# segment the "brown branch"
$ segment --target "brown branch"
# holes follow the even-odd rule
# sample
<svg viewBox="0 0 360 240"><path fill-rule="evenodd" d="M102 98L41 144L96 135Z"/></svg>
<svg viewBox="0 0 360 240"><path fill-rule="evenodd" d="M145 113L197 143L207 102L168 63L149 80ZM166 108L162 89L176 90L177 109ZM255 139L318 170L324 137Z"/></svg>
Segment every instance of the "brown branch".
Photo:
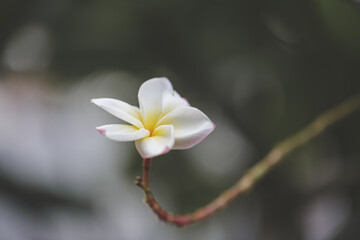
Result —
<svg viewBox="0 0 360 240"><path fill-rule="evenodd" d="M318 116L317 118L306 127L297 133L276 145L264 158L251 168L241 177L237 183L221 194L211 202L203 207L193 212L182 215L175 215L164 210L155 199L151 191L149 180L149 175L151 163L151 159L144 159L143 164L143 179L139 176L135 183L145 191L145 201L159 218L165 222L181 227L202 221L208 218L227 206L236 198L250 190L269 170L295 149L301 146L322 132L328 127L360 108L360 95L356 95L331 109Z"/></svg>

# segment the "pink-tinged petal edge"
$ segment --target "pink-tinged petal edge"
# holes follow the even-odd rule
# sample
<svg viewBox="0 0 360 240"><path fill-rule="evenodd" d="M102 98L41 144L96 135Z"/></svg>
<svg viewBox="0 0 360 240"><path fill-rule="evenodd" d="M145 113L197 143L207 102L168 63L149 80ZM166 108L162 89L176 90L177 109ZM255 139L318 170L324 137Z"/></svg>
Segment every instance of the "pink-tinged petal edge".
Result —
<svg viewBox="0 0 360 240"><path fill-rule="evenodd" d="M211 132L213 132L216 127L215 123L212 122L213 128L211 131L202 138L200 140L198 143L202 142L203 140L209 136Z"/></svg>
<svg viewBox="0 0 360 240"><path fill-rule="evenodd" d="M170 149L167 145L161 154L165 154L170 151Z"/></svg>
<svg viewBox="0 0 360 240"><path fill-rule="evenodd" d="M106 131L105 129L96 128L96 129L99 133L104 135Z"/></svg>
<svg viewBox="0 0 360 240"><path fill-rule="evenodd" d="M209 136L211 132L213 132L216 127L215 123L212 122L213 128L209 133L202 138L200 142L204 140L205 138Z"/></svg>

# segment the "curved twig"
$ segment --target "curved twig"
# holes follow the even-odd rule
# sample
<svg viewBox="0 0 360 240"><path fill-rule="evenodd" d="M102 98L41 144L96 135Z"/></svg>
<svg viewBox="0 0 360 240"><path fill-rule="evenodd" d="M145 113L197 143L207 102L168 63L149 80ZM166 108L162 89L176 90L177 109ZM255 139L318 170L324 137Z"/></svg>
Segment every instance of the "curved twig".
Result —
<svg viewBox="0 0 360 240"><path fill-rule="evenodd" d="M151 159L143 159L143 178L137 176L136 184L144 190L145 196L145 201L159 218L165 222L181 227L182 227L205 220L227 206L236 198L250 190L272 167L280 162L286 156L295 149L301 146L322 132L328 127L360 108L360 95L356 95L331 109L318 116L314 121L300 131L279 143L260 161L246 172L235 184L216 198L211 202L203 207L198 209L193 212L182 215L175 215L164 210L155 199L152 193L149 182L149 175L151 164Z"/></svg>

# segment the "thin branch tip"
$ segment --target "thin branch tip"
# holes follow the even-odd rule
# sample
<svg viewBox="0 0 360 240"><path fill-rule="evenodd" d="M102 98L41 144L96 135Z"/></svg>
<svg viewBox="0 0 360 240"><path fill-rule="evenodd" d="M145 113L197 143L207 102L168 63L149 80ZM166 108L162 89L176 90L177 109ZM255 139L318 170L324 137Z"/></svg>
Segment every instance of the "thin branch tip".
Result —
<svg viewBox="0 0 360 240"><path fill-rule="evenodd" d="M135 181L134 182L136 185L143 189L144 189L143 182L142 178L139 176L137 176Z"/></svg>

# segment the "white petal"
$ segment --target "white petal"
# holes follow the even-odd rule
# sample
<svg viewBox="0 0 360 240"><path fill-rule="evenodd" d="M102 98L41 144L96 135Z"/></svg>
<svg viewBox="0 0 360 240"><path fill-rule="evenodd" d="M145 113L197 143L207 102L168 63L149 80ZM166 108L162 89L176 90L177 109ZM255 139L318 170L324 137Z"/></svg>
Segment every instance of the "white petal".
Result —
<svg viewBox="0 0 360 240"><path fill-rule="evenodd" d="M184 107L184 106L188 107L190 106L188 102L185 98L183 98L175 91L166 91L165 93L164 91L162 102L162 112L160 118L160 119L170 112L179 107Z"/></svg>
<svg viewBox="0 0 360 240"><path fill-rule="evenodd" d="M149 131L143 128L139 129L136 127L130 125L118 124L111 124L109 125L104 125L96 128L98 131L107 137L112 140L119 141L132 141L140 139L146 137L150 135Z"/></svg>
<svg viewBox="0 0 360 240"><path fill-rule="evenodd" d="M128 104L122 101L116 99L106 98L100 98L98 99L92 99L91 102L97 105L102 108L106 111L122 120L127 122L139 128L143 128L144 127L141 121L141 115L139 109L136 107Z"/></svg>
<svg viewBox="0 0 360 240"><path fill-rule="evenodd" d="M154 131L151 137L147 137L136 141L136 147L138 151L143 158L152 158L156 156L164 154L171 150L174 144L174 130L173 126L169 125L163 125L158 127L154 130Z"/></svg>
<svg viewBox="0 0 360 240"><path fill-rule="evenodd" d="M147 129L153 128L156 123L159 119L162 111L162 106L163 94L168 91L173 92L172 86L170 82L167 78L153 78L148 80L142 84L139 90L138 96L140 107L141 114L144 120Z"/></svg>
<svg viewBox="0 0 360 240"><path fill-rule="evenodd" d="M179 107L174 110L164 117L159 121L158 125L174 125L175 143L173 149L184 149L189 148L195 145L200 142L210 134L214 130L215 126L207 116L202 112L198 109L193 107Z"/></svg>

